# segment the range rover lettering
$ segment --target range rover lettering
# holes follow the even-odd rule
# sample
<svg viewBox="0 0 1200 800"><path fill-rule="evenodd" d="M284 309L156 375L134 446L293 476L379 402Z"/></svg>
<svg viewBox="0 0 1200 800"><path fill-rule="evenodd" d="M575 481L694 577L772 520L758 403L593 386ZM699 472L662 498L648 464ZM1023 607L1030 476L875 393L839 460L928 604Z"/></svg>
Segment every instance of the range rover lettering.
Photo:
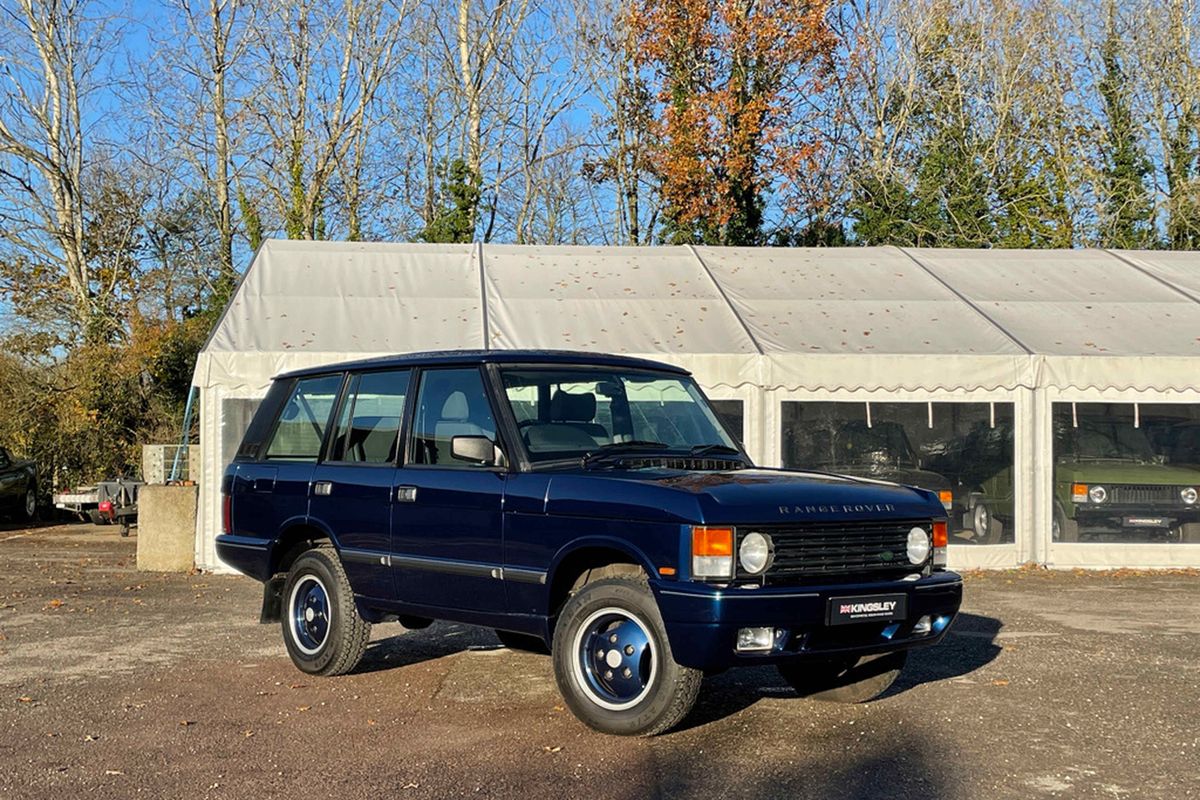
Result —
<svg viewBox="0 0 1200 800"><path fill-rule="evenodd" d="M868 701L890 687L912 649L943 639L961 603L962 579L946 569L947 516L937 494L896 484L820 473L758 468L726 429L691 376L677 367L624 357L536 351L460 352L405 355L303 370L276 377L224 478L220 558L264 584L261 621L279 621L287 651L299 670L333 676L353 670L366 649L371 624L395 620L412 629L440 620L491 627L507 646L550 651L557 685L570 709L587 725L611 734L650 735L673 727L692 709L704 675L739 666L773 665L800 693L847 701Z"/></svg>

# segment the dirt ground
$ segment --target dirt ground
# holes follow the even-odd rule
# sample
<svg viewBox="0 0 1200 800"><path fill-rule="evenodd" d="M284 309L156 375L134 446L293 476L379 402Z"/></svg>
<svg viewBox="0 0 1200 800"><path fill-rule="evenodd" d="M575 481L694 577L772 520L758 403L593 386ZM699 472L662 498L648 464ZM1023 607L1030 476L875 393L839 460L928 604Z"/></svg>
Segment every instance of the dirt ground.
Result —
<svg viewBox="0 0 1200 800"><path fill-rule="evenodd" d="M309 678L289 665L277 626L257 625L258 584L237 576L141 574L134 569L135 539L119 539L116 529L71 525L0 531L0 797L65 798L413 797L632 798L674 797L887 798L1171 798L1200 797L1200 580L1190 575L1095 575L1038 571L969 575L964 612L944 645L915 653L901 681L883 699L854 707L795 698L771 669L733 671L707 680L697 709L681 730L646 741L590 733L565 710L554 687L549 658L502 649L489 631L445 624L408 632L395 624L377 625L366 661L357 674L335 679Z"/></svg>

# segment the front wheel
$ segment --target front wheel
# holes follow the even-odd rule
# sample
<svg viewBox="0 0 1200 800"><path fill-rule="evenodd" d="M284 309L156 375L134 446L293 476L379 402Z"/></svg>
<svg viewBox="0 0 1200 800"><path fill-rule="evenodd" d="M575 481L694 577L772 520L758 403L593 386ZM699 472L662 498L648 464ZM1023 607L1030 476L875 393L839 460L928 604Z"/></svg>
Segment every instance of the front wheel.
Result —
<svg viewBox="0 0 1200 800"><path fill-rule="evenodd" d="M1195 522L1191 523L1186 523L1179 526L1179 533L1180 541L1184 543L1200 543L1200 523Z"/></svg>
<svg viewBox="0 0 1200 800"><path fill-rule="evenodd" d="M702 681L702 672L677 664L673 658L662 618L644 577L615 577L586 584L566 602L556 625L552 652L556 681L566 703L578 719L594 729L609 734L650 736L666 731L680 722L692 709Z"/></svg>
<svg viewBox="0 0 1200 800"><path fill-rule="evenodd" d="M818 700L842 703L861 703L869 701L883 694L896 680L907 661L907 650L858 659L853 657L779 664L777 668L780 674L800 695Z"/></svg>
<svg viewBox="0 0 1200 800"><path fill-rule="evenodd" d="M34 486L29 486L26 492L23 505L24 516L27 521L31 522L36 520L38 511L36 490Z"/></svg>
<svg viewBox="0 0 1200 800"><path fill-rule="evenodd" d="M371 625L358 615L349 583L337 553L331 547L317 547L304 553L293 563L284 586L281 620L285 645L294 664L306 673L324 676L342 675L350 671L360 662L367 646Z"/></svg>
<svg viewBox="0 0 1200 800"><path fill-rule="evenodd" d="M972 512L972 525L975 541L984 544L999 544L1003 538L1003 524L992 515L990 507L983 501L976 504Z"/></svg>

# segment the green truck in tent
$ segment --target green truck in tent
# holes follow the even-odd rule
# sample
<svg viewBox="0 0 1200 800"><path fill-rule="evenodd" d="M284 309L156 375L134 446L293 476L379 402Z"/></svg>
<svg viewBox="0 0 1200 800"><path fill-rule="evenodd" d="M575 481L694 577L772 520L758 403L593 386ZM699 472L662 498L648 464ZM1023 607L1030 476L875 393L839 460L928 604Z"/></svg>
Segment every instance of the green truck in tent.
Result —
<svg viewBox="0 0 1200 800"><path fill-rule="evenodd" d="M1113 539L1200 543L1200 469L1191 464L1171 464L1167 457L1156 452L1143 429L1126 421L1083 418L1074 425L1058 425L1055 434L1055 451L1053 539L1062 542Z"/></svg>

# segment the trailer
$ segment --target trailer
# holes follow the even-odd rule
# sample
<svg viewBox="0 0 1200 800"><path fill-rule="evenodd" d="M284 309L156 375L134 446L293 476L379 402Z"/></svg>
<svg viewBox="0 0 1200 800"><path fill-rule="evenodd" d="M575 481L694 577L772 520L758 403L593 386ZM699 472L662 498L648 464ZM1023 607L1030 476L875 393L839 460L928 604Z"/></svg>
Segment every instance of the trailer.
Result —
<svg viewBox="0 0 1200 800"><path fill-rule="evenodd" d="M82 521L89 521L97 525L117 524L121 526L120 536L125 537L129 535L131 526L136 523L138 490L144 482L119 479L111 481L103 481L91 486L78 487L73 490L54 494L53 501L56 508L75 514Z"/></svg>

